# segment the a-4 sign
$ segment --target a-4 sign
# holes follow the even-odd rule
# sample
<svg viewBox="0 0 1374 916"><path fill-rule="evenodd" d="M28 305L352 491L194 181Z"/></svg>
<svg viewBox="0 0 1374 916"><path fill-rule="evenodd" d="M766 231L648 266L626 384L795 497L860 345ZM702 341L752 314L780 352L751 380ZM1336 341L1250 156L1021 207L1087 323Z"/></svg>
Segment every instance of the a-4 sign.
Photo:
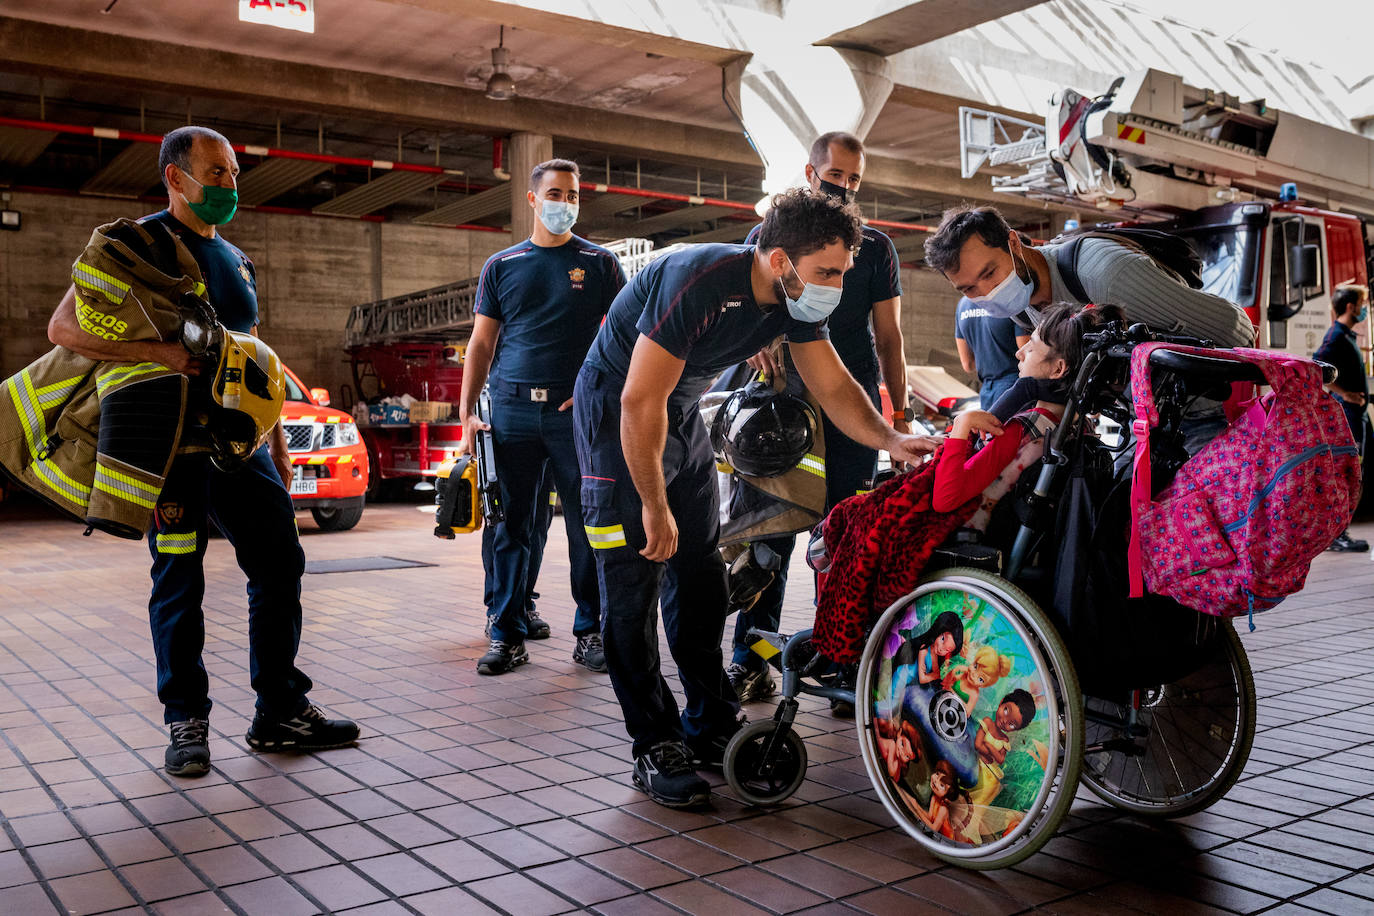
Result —
<svg viewBox="0 0 1374 916"><path fill-rule="evenodd" d="M239 0L239 21L258 23L288 29L312 33L314 29L314 0Z"/></svg>

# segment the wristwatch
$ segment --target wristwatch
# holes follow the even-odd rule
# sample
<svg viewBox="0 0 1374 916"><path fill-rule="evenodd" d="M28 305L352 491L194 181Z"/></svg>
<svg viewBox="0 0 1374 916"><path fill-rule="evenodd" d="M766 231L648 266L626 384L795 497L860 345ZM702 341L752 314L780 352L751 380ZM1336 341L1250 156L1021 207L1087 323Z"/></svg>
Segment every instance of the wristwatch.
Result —
<svg viewBox="0 0 1374 916"><path fill-rule="evenodd" d="M894 412L890 415L893 422L905 422L909 423L914 421L914 410L909 406Z"/></svg>

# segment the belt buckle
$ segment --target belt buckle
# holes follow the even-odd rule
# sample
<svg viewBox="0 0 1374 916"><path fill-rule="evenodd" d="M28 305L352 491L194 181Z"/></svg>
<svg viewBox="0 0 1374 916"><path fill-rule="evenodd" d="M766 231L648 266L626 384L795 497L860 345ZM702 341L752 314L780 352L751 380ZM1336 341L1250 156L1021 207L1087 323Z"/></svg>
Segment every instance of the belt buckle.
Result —
<svg viewBox="0 0 1374 916"><path fill-rule="evenodd" d="M548 388L542 388L530 387L529 392L531 401L543 403L548 401Z"/></svg>

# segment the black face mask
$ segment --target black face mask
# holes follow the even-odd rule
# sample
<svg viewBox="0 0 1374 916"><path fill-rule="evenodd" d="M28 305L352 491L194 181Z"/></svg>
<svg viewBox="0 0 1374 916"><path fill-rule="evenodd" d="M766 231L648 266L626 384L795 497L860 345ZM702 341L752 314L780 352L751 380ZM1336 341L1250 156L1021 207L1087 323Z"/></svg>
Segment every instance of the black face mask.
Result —
<svg viewBox="0 0 1374 916"><path fill-rule="evenodd" d="M854 202L856 195L856 191L828 181L818 178L819 184L819 191L845 204L850 204Z"/></svg>

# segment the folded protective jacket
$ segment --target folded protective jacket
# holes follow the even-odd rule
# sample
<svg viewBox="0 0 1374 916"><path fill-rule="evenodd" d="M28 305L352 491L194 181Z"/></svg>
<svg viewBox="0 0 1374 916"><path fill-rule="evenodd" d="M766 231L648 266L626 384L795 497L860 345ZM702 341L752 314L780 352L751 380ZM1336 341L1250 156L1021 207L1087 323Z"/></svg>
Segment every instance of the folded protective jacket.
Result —
<svg viewBox="0 0 1374 916"><path fill-rule="evenodd" d="M136 540L147 531L164 479L179 446L187 402L187 378L156 362L96 362L59 346L0 384L0 469L55 507L95 528ZM191 303L204 304L205 288L200 270L188 249L156 220L145 224L123 219L98 227L72 269L78 323L83 331L99 339L129 341L177 341Z"/></svg>

